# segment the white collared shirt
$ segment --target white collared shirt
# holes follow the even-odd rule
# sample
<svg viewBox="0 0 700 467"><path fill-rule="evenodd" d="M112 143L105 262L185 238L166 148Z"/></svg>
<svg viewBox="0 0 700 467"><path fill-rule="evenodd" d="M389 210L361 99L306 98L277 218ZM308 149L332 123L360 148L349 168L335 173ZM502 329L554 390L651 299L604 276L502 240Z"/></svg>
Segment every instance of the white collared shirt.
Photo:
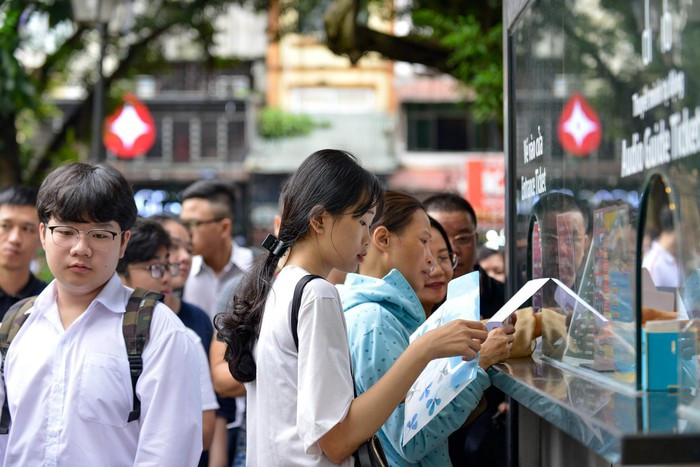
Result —
<svg viewBox="0 0 700 467"><path fill-rule="evenodd" d="M205 263L201 255L193 257L191 270L184 288L183 301L196 305L202 309L213 319L217 312L217 300L225 284L234 278L243 274L252 265L253 259L252 250L233 244L231 255L227 264L218 276L210 266Z"/></svg>
<svg viewBox="0 0 700 467"><path fill-rule="evenodd" d="M202 345L201 339L196 332L189 328L185 328L189 337L190 337L195 345L196 352L199 360L199 377L202 402L202 412L206 411L219 409L219 406L213 386L208 356L206 354Z"/></svg>
<svg viewBox="0 0 700 467"><path fill-rule="evenodd" d="M653 241L649 250L643 259L642 266L648 270L656 287L680 287L682 282L682 276L680 268L673 254L669 253L658 241Z"/></svg>
<svg viewBox="0 0 700 467"><path fill-rule="evenodd" d="M5 384L12 421L4 459L5 465L80 466L94 465L107 466L146 465L195 466L202 452L201 418L202 404L198 378L193 376L199 372L196 348L176 315L161 303L155 307L150 328L150 338L143 351L143 371L138 381L136 391L141 402L140 420L126 423L132 407L132 388L122 324L127 302L132 290L123 286L116 273L84 312L65 331L61 323L56 301L56 281L52 282L37 298L29 316L9 348L5 365Z"/></svg>

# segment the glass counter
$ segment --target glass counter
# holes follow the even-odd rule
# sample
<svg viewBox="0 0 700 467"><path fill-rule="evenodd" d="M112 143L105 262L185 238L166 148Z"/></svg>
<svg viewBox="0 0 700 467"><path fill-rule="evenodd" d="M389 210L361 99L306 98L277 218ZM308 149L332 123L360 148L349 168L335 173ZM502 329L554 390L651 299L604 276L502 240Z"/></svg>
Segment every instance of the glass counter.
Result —
<svg viewBox="0 0 700 467"><path fill-rule="evenodd" d="M573 373L542 358L541 349L537 349L531 358L512 359L498 366L492 377L493 384L510 396L512 400L536 414L609 462L615 464L652 464L697 463L700 459L700 422L676 409L685 403L682 392L653 392L631 393L620 391L618 387L587 378L583 375Z"/></svg>
<svg viewBox="0 0 700 467"><path fill-rule="evenodd" d="M539 318L541 341L536 370L557 379L556 390L540 403L535 396L547 393L543 379L531 381L502 369L499 385L519 394L532 405L554 403L537 411L543 418L554 418L563 404L576 408L578 429L560 422L558 426L605 455L607 460L622 458L629 439L649 440L652 434L700 442L696 427L700 418L700 206L700 2L683 0L610 0L594 2L581 0L508 0L504 2L505 125L508 292L513 295L538 279L549 280L521 305ZM587 384L610 389L608 400L604 390L592 390ZM633 446L645 453L643 440ZM621 423L606 423L620 416Z"/></svg>
<svg viewBox="0 0 700 467"><path fill-rule="evenodd" d="M700 53L694 45L700 37L700 2L655 0L609 1L602 2L537 0L506 4L505 19L512 18L506 33L508 206L507 225L509 239L509 288L513 293L535 278L556 278L588 306L562 307L556 297L558 286L551 282L528 302L535 312L557 313L565 328L552 335L544 335L543 356L635 391L645 390L643 331L647 320L700 318L700 218L698 177L700 166L700 72ZM670 389L678 389L682 383L677 379Z"/></svg>

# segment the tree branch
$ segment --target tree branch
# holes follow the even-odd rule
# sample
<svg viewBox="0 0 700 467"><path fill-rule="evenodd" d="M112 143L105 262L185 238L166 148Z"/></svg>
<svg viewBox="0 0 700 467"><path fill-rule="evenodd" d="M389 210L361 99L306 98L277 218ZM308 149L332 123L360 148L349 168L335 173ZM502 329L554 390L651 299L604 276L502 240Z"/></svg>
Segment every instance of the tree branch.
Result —
<svg viewBox="0 0 700 467"><path fill-rule="evenodd" d="M388 59L393 60L424 64L446 73L453 71L453 67L447 64L451 51L432 40L415 35L409 35L400 37L385 33L357 24L356 20L358 8L357 0L335 0L324 15L324 22L327 38L327 45L331 51L339 55L347 55L352 63L356 63L368 51L378 52Z"/></svg>

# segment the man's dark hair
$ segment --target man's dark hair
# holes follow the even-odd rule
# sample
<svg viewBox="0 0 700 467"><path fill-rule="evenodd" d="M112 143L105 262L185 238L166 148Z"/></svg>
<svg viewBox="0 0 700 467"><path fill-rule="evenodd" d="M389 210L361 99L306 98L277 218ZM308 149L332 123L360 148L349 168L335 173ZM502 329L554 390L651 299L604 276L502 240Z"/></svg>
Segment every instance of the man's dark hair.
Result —
<svg viewBox="0 0 700 467"><path fill-rule="evenodd" d="M168 251L172 245L170 237L166 230L155 220L138 217L133 225L131 229L131 236L123 257L119 260L116 271L128 277L127 269L130 264L146 262L155 258L159 250L164 246Z"/></svg>
<svg viewBox="0 0 700 467"><path fill-rule="evenodd" d="M473 208L469 202L461 196L453 193L443 193L431 196L424 201L423 204L428 212L465 212L470 215L474 223L475 229L477 225L477 217Z"/></svg>
<svg viewBox="0 0 700 467"><path fill-rule="evenodd" d="M566 193L558 192L551 192L540 197L533 207L532 211L537 219L541 219L545 214L550 213L580 212L584 220L584 225L587 234L589 231L590 221L589 217L590 211L587 204Z"/></svg>
<svg viewBox="0 0 700 467"><path fill-rule="evenodd" d="M73 163L54 170L44 180L38 192L37 207L40 222L47 223L52 215L59 221L81 223L102 223L116 221L122 230L128 230L133 224L137 216L137 210L132 189L122 174L113 167L83 163Z"/></svg>
<svg viewBox="0 0 700 467"><path fill-rule="evenodd" d="M23 206L29 206L36 207L37 199L37 190L33 187L22 185L13 185L0 191L0 206L4 205Z"/></svg>
<svg viewBox="0 0 700 467"><path fill-rule="evenodd" d="M230 184L226 182L214 180L200 180L188 186L180 195L181 201L183 202L189 199L196 198L204 199L214 204L222 205L226 207L226 212L222 212L218 215L234 219L236 199L234 187Z"/></svg>

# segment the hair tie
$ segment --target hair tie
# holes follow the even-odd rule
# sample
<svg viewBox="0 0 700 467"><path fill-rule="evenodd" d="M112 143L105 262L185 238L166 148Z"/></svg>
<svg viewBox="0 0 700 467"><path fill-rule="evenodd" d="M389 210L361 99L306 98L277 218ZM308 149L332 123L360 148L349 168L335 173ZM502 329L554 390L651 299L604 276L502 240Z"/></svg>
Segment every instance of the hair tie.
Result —
<svg viewBox="0 0 700 467"><path fill-rule="evenodd" d="M268 234L264 241L262 243L262 247L268 250L271 254L273 256L277 258L282 258L286 252L287 248L284 243L272 234Z"/></svg>

